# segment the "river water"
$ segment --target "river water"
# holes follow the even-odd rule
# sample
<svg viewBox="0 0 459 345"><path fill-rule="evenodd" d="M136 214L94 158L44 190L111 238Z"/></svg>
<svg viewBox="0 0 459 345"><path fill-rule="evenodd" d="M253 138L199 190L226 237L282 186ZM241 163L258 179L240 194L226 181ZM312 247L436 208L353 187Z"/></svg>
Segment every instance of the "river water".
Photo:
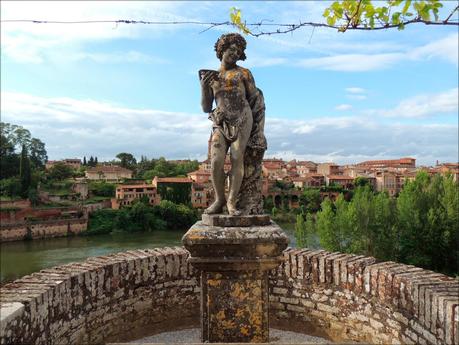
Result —
<svg viewBox="0 0 459 345"><path fill-rule="evenodd" d="M185 231L155 231L147 233L115 233L108 235L104 235L69 237L38 240L9 242L0 244L0 285L39 270L67 263L82 261L91 256L99 256L134 249L181 246L181 239ZM279 224L290 237L290 246L295 246L292 224Z"/></svg>

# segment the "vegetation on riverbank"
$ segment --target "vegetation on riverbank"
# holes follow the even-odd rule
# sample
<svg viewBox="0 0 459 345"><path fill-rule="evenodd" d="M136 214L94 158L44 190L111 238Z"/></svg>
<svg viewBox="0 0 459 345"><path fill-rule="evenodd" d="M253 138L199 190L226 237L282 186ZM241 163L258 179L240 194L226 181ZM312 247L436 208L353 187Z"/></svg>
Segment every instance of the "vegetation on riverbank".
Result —
<svg viewBox="0 0 459 345"><path fill-rule="evenodd" d="M390 260L409 264L453 275L459 273L458 265L459 255L459 195L458 184L454 182L451 176L431 176L421 171L414 181L407 182L397 199L391 198L385 193L375 193L367 186L361 186L355 189L351 200L347 202L342 194L333 202L327 198L320 204L320 208L315 213L313 208L307 206L297 217L296 226L296 235L298 246L315 248L320 247L327 250L373 256L380 260Z"/></svg>
<svg viewBox="0 0 459 345"><path fill-rule="evenodd" d="M199 219L196 211L190 207L182 204L176 204L170 201L165 200L161 201L159 205L151 206L143 200L139 200L130 207L126 207L118 210L104 209L92 212L89 217L88 230L84 233L88 235L103 234L107 234L113 232L135 232L161 230L166 230L187 229Z"/></svg>

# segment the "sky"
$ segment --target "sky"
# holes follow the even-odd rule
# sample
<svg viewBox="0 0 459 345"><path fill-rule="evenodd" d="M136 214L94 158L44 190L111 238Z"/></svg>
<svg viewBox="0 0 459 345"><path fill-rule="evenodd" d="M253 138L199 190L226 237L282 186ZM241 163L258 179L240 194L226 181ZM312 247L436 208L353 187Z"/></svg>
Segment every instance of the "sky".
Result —
<svg viewBox="0 0 459 345"><path fill-rule="evenodd" d="M119 152L129 152L137 157L205 160L211 124L200 105L199 69L218 69L220 63L214 53L214 43L221 34L236 31L228 26L210 28L193 25L153 25L104 23L80 24L42 24L1 22L1 121L23 126L44 142L50 160L96 155L99 160L112 160ZM406 26L405 30L355 31L340 33L332 29L307 27L288 34L255 37L247 36L246 60L238 63L251 70L257 85L264 93L266 108L265 134L268 141L267 157L350 164L367 160L412 157L421 165L458 161L458 26L429 26L417 24ZM324 22L322 12L331 2L321 1L243 2L221 1L168 2L78 1L49 2L1 1L1 20L23 19L68 21L93 20L201 21L220 22L229 20L230 7L240 8L247 22L270 21L288 23L303 21ZM452 11L457 1L445 2L444 13Z"/></svg>

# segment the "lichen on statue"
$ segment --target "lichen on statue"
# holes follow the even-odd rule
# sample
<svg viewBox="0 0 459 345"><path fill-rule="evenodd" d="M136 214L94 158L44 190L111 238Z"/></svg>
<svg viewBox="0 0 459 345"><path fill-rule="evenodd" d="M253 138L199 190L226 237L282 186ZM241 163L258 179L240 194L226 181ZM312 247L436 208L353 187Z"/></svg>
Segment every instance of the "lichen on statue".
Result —
<svg viewBox="0 0 459 345"><path fill-rule="evenodd" d="M208 214L222 214L225 204L230 215L263 214L263 204L261 190L261 166L264 153L267 147L264 131L265 106L262 92L256 86L251 71L235 64L240 60L245 60L246 41L239 33L223 34L215 44L216 55L221 61L220 71L206 70L199 70L202 96L201 103L203 111L209 114L209 119L213 121L211 144L211 166L212 182L215 193L215 202L204 212ZM228 150L230 150L231 166L229 195L227 201L225 197L225 181L224 162ZM212 108L215 100L216 107Z"/></svg>

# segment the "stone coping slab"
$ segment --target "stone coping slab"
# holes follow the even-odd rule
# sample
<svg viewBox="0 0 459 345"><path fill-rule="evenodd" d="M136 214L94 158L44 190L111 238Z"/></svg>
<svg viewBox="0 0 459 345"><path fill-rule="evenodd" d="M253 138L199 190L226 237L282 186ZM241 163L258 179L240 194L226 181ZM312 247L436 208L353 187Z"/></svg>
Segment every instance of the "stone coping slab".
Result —
<svg viewBox="0 0 459 345"><path fill-rule="evenodd" d="M262 226L271 225L271 220L269 216L265 214L261 215L243 215L237 216L218 214L211 215L207 214L202 214L202 223L207 226L226 227L243 227Z"/></svg>

